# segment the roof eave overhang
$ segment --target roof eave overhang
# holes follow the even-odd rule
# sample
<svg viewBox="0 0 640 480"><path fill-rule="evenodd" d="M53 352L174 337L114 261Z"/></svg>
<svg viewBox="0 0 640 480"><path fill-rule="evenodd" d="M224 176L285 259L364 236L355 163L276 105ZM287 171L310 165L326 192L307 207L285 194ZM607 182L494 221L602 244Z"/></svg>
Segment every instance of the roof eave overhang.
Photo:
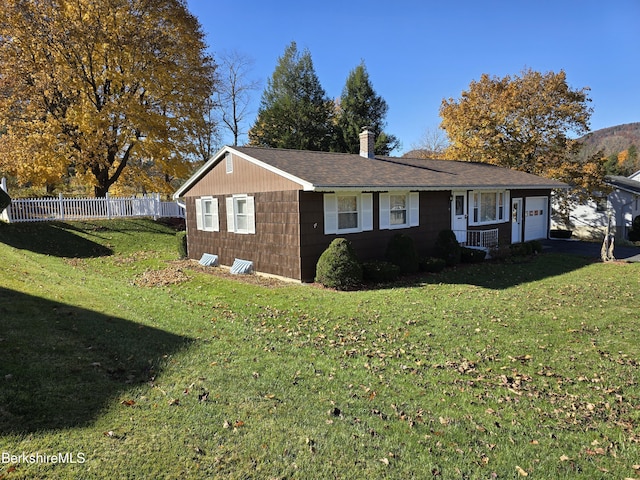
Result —
<svg viewBox="0 0 640 480"><path fill-rule="evenodd" d="M607 180L605 177L605 184L606 184L616 189L635 195L640 195L640 182L629 180L626 182L616 181L615 179L611 179ZM638 183L638 186L628 183L630 181Z"/></svg>
<svg viewBox="0 0 640 480"><path fill-rule="evenodd" d="M569 189L569 185L557 185L463 185L459 186L453 185L434 186L414 185L396 185L378 186L366 185L315 185L312 190L318 192L357 191L377 192L396 191L451 191L474 190L533 190L556 189Z"/></svg>
<svg viewBox="0 0 640 480"><path fill-rule="evenodd" d="M189 190L222 158L223 158L223 153L227 153L228 147L223 147L215 154L201 167L184 183L179 187L173 195L173 199L177 200L180 198Z"/></svg>
<svg viewBox="0 0 640 480"><path fill-rule="evenodd" d="M635 195L640 195L640 189L637 190L630 187L626 187L621 185L612 183L607 184L618 190Z"/></svg>

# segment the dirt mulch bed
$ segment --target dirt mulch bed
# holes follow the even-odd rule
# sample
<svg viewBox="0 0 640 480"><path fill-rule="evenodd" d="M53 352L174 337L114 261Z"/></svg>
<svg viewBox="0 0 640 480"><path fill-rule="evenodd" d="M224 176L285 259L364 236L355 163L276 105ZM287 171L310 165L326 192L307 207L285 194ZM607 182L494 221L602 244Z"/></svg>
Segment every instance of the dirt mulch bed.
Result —
<svg viewBox="0 0 640 480"><path fill-rule="evenodd" d="M254 274L244 275L231 274L228 268L224 267L218 267L204 266L195 260L177 260L169 262L169 266L161 270L149 270L138 276L134 279L133 284L142 287L158 287L172 285L184 282L190 279L187 271L195 271L248 284L257 285L274 288L283 286L290 283L277 278L268 277Z"/></svg>

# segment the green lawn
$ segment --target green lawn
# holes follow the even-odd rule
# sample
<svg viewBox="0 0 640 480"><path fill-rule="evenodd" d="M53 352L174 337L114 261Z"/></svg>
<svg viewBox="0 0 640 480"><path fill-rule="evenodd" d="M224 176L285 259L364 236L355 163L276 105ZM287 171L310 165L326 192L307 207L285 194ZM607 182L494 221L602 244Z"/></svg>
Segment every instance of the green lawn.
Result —
<svg viewBox="0 0 640 480"><path fill-rule="evenodd" d="M206 273L194 263L178 262L174 230L149 220L0 226L0 479L37 478L216 478L233 479L398 478L488 479L493 478L640 478L639 306L640 266L636 264L604 264L577 257L546 254L524 260L467 266L409 279L389 287L349 292Z"/></svg>

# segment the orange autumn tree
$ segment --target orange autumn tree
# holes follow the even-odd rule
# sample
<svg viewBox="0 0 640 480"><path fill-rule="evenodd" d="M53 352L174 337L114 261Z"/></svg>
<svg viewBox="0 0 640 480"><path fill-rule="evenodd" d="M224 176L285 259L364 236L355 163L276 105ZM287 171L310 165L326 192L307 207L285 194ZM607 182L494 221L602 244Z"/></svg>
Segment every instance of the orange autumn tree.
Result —
<svg viewBox="0 0 640 480"><path fill-rule="evenodd" d="M194 139L206 134L211 127L205 120L208 101L214 90L215 63L207 54L201 26L182 0L5 0L0 15L0 169L15 176L19 182L45 186L54 184L67 175L75 175L91 183L96 196L104 196L119 179L135 175L139 184L149 184L157 191L172 191L169 180L189 174L189 160L196 155ZM127 168L145 164L147 168L132 168L129 176Z"/></svg>
<svg viewBox="0 0 640 480"><path fill-rule="evenodd" d="M520 76L491 77L483 73L479 81L473 81L459 99L443 100L440 110L441 126L447 133L449 145L446 151L446 158L483 162L498 165L564 181L572 185L581 196L588 196L601 186L604 174L602 162L598 156L582 159L577 158L581 144L569 136L578 137L588 132L592 110L588 105L588 88L573 89L567 84L565 71L542 73L529 69L523 71Z"/></svg>

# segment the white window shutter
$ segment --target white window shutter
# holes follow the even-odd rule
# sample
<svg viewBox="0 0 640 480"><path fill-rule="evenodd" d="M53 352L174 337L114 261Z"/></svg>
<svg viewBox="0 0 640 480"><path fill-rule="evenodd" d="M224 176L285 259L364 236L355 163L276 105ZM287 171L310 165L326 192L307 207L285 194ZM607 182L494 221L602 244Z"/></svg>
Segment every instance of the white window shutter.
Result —
<svg viewBox="0 0 640 480"><path fill-rule="evenodd" d="M254 197L248 195L247 200L247 204L248 226L248 234L256 234L255 211L255 202Z"/></svg>
<svg viewBox="0 0 640 480"><path fill-rule="evenodd" d="M510 221L511 215L511 209L510 190L506 190L504 196L503 218L502 220L506 222Z"/></svg>
<svg viewBox="0 0 640 480"><path fill-rule="evenodd" d="M390 229L390 193L381 193L379 198L380 202L379 211L379 230Z"/></svg>
<svg viewBox="0 0 640 480"><path fill-rule="evenodd" d="M361 231L369 231L373 230L373 193L362 193L361 196L361 214L362 218L361 223Z"/></svg>
<svg viewBox="0 0 640 480"><path fill-rule="evenodd" d="M218 199L213 197L212 202L212 215L213 231L218 231L220 230L219 221L219 214Z"/></svg>
<svg viewBox="0 0 640 480"><path fill-rule="evenodd" d="M202 199L200 198L196 198L195 201L196 223L197 230L203 230L203 226L202 207Z"/></svg>
<svg viewBox="0 0 640 480"><path fill-rule="evenodd" d="M227 231L231 232L235 232L235 223L234 206L234 202L233 197L226 197L226 209L227 227Z"/></svg>
<svg viewBox="0 0 640 480"><path fill-rule="evenodd" d="M410 192L409 195L409 226L411 227L415 226L419 226L419 192Z"/></svg>
<svg viewBox="0 0 640 480"><path fill-rule="evenodd" d="M334 194L324 194L324 234L332 234L337 233L338 227L338 209L337 196Z"/></svg>

